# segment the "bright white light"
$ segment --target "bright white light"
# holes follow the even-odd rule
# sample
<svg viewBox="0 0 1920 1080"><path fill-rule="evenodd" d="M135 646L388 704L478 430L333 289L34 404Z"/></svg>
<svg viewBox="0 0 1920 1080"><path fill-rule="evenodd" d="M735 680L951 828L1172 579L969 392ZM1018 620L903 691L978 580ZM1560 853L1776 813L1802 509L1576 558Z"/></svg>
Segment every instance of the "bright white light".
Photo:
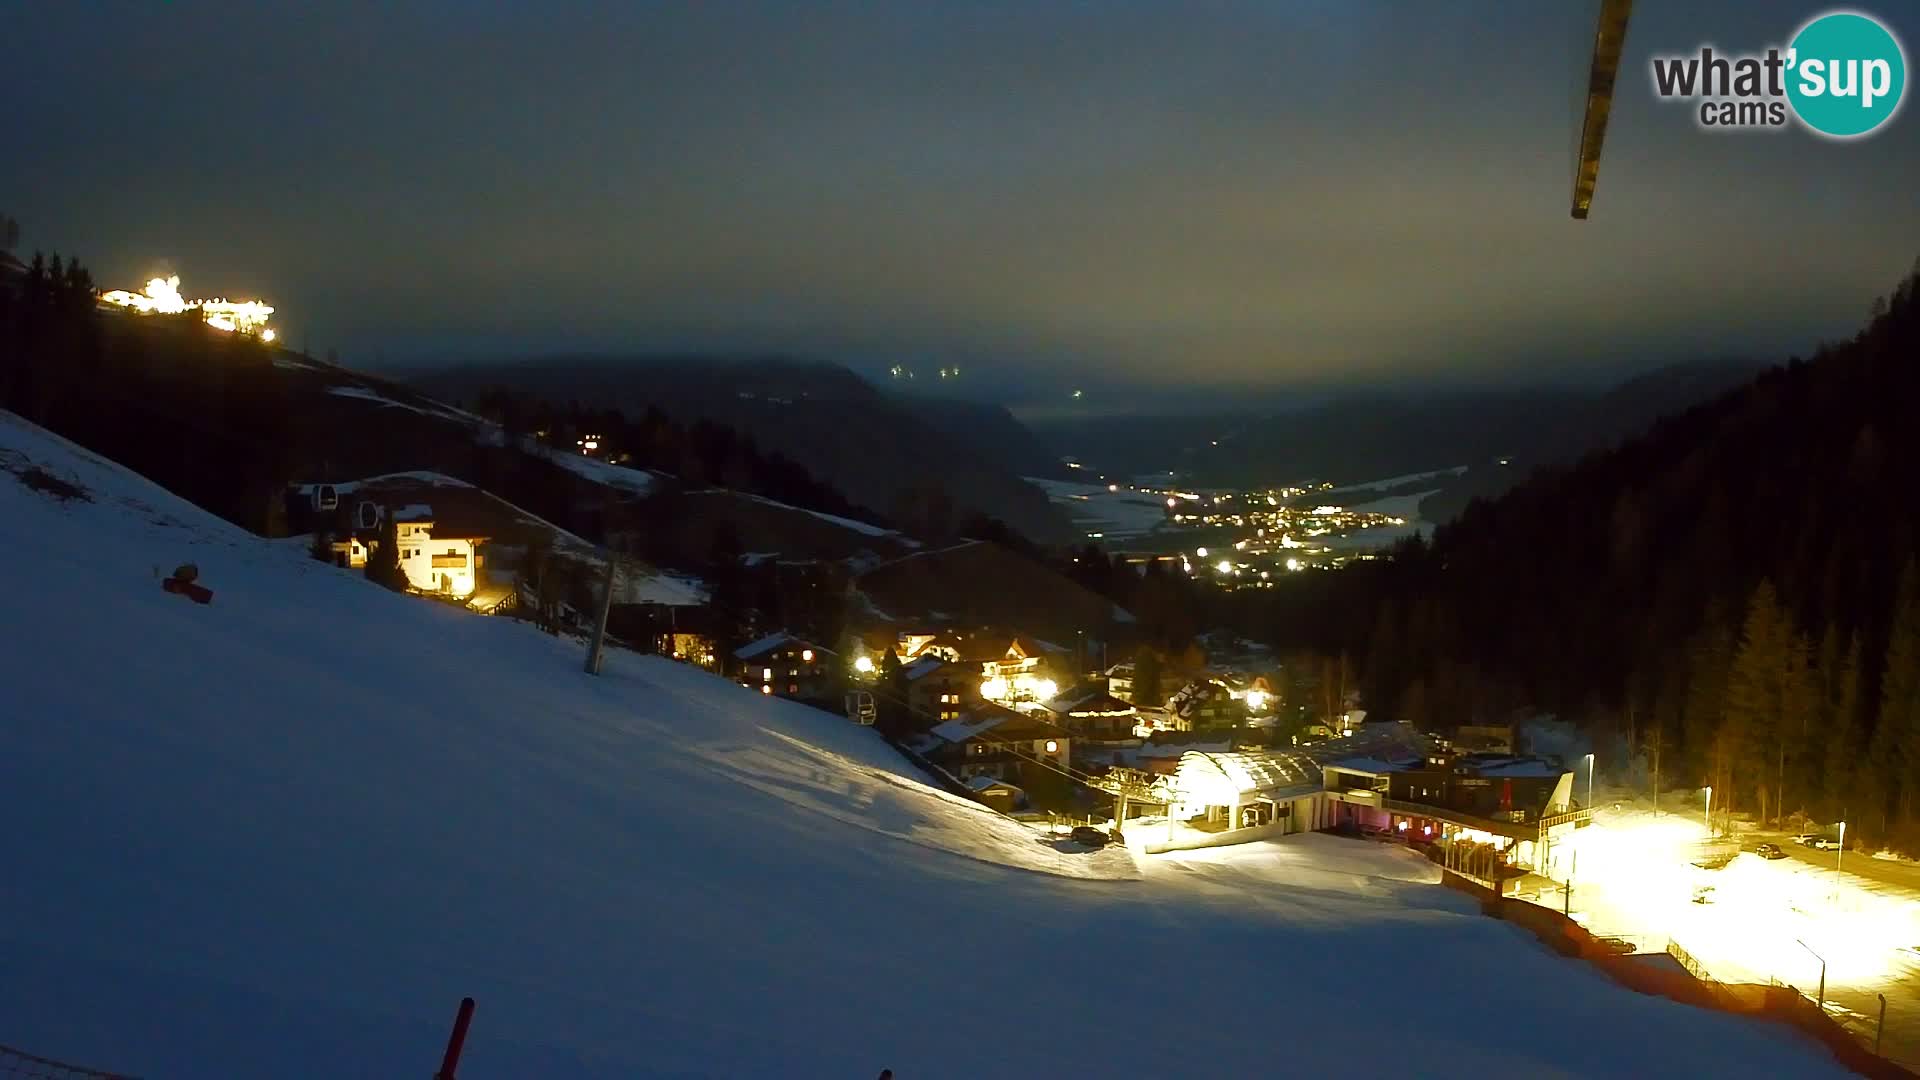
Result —
<svg viewBox="0 0 1920 1080"><path fill-rule="evenodd" d="M1245 701L1248 708L1256 711L1262 709L1266 704L1268 696L1265 692L1257 689L1251 689L1246 692Z"/></svg>
<svg viewBox="0 0 1920 1080"><path fill-rule="evenodd" d="M1203 546L1196 548L1195 555L1203 559L1208 556L1208 549Z"/></svg>
<svg viewBox="0 0 1920 1080"><path fill-rule="evenodd" d="M1006 680L998 677L992 677L983 681L981 685L981 692L984 697L995 701L1003 700L1008 697L1010 688Z"/></svg>
<svg viewBox="0 0 1920 1080"><path fill-rule="evenodd" d="M809 663L814 660L814 651L809 648L802 651L802 660Z"/></svg>
<svg viewBox="0 0 1920 1080"><path fill-rule="evenodd" d="M102 302L129 308L144 314L176 314L191 310L200 310L208 326L222 331L248 333L261 331L275 309L257 301L230 302L223 299L203 300L186 300L179 292L180 279L177 275L149 280L143 292L138 294L120 290L107 291L98 296Z"/></svg>
<svg viewBox="0 0 1920 1080"><path fill-rule="evenodd" d="M1057 684L1051 679L1040 679L1032 682L1032 693L1039 700L1050 700L1057 695Z"/></svg>
<svg viewBox="0 0 1920 1080"><path fill-rule="evenodd" d="M760 691L765 695L772 695L771 686L764 683Z"/></svg>
<svg viewBox="0 0 1920 1080"><path fill-rule="evenodd" d="M265 329L261 331L260 337L263 342L271 343L276 339L277 335L273 329Z"/></svg>
<svg viewBox="0 0 1920 1080"><path fill-rule="evenodd" d="M1295 558L1288 558L1285 563L1287 571L1299 571L1302 565L1299 559Z"/></svg>
<svg viewBox="0 0 1920 1080"><path fill-rule="evenodd" d="M763 682L770 682L773 676L773 672L771 668L763 668Z"/></svg>
<svg viewBox="0 0 1920 1080"><path fill-rule="evenodd" d="M1216 570L1222 574L1230 574L1233 570L1233 564L1229 561L1224 559L1216 564Z"/></svg>
<svg viewBox="0 0 1920 1080"><path fill-rule="evenodd" d="M1108 490L1110 493L1117 492L1118 489L1117 484L1110 483L1108 486Z"/></svg>
<svg viewBox="0 0 1920 1080"><path fill-rule="evenodd" d="M862 674L870 674L875 670L873 662L871 658L865 655L861 655L854 660L854 667L856 671Z"/></svg>
<svg viewBox="0 0 1920 1080"><path fill-rule="evenodd" d="M1049 754L1053 754L1058 752L1058 743L1054 740L1047 740L1045 743L1045 751Z"/></svg>
<svg viewBox="0 0 1920 1080"><path fill-rule="evenodd" d="M1166 506L1169 508L1173 508L1177 506L1177 500L1171 496L1166 499Z"/></svg>

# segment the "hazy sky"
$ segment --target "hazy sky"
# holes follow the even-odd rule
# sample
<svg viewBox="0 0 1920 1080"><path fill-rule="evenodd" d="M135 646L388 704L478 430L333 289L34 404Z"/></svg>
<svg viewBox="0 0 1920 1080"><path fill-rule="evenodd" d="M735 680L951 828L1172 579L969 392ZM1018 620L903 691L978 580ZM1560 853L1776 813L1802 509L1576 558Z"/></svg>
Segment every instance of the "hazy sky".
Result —
<svg viewBox="0 0 1920 1080"><path fill-rule="evenodd" d="M1753 0L1638 4L1592 220L1569 219L1571 163L1596 3L1128 2L619 3L146 3L19 4L6 17L0 206L25 222L25 246L79 252L104 283L134 285L163 265L182 274L188 293L259 292L280 306L287 340L363 362L574 349L755 349L936 366L947 361L1010 390L1149 382L1191 389L1412 377L1551 378L1745 350L1781 351L1849 331L1920 252L1920 115L1912 107L1866 143L1828 144L1797 130L1709 136L1685 106L1655 104L1646 73L1649 53L1779 44L1821 5ZM1903 3L1878 5L1919 56L1920 18Z"/></svg>

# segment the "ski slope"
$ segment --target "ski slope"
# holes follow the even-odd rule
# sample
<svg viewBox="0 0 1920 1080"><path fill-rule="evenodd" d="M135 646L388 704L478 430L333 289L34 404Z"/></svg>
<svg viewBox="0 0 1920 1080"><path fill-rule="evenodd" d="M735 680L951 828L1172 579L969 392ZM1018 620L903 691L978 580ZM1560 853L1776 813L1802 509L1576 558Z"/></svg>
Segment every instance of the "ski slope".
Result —
<svg viewBox="0 0 1920 1080"><path fill-rule="evenodd" d="M7 824L0 888L0 1044L147 1078L428 1076L460 996L479 1000L462 1077L874 1077L1086 1076L1443 1075L1581 1076L1843 1075L1824 1053L1773 1027L1629 993L1434 885L1434 868L1403 851L1320 836L1135 861L1123 849L1076 856L1042 845L1021 827L928 787L871 732L827 714L760 697L688 667L615 653L598 679L580 674L580 647L515 624L400 595L223 524L138 478L0 413L0 583L7 598L0 661L0 810ZM161 591L155 575L192 560L216 597L205 608ZM88 491L65 502L16 482L34 466Z"/></svg>

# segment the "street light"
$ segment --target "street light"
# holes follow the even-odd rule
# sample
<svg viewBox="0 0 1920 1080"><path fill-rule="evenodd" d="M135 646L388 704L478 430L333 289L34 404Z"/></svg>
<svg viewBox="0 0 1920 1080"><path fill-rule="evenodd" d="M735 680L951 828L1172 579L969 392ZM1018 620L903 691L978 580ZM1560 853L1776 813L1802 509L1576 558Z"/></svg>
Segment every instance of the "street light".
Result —
<svg viewBox="0 0 1920 1080"><path fill-rule="evenodd" d="M1846 826L1846 822L1842 820L1839 824L1839 841L1836 847L1836 872L1840 873L1844 852L1844 841Z"/></svg>
<svg viewBox="0 0 1920 1080"><path fill-rule="evenodd" d="M1705 789L1706 797L1705 824L1710 836L1712 835L1711 816L1711 806L1712 786L1708 785Z"/></svg>
<svg viewBox="0 0 1920 1080"><path fill-rule="evenodd" d="M1587 805L1591 812L1593 805L1594 774L1596 761L1594 753L1590 753L1586 756L1588 765L1589 777L1588 793L1589 797Z"/></svg>
<svg viewBox="0 0 1920 1080"><path fill-rule="evenodd" d="M1817 1007L1824 1011L1824 991L1826 980L1826 960L1808 946L1801 940L1795 939L1799 945L1820 962L1821 970L1817 1003Z"/></svg>

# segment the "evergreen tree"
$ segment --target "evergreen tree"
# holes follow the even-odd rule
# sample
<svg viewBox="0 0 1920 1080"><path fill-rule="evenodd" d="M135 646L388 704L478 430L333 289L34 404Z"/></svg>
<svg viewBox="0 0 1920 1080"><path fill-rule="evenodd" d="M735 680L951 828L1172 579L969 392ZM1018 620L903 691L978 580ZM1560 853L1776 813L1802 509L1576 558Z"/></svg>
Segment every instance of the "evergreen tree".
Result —
<svg viewBox="0 0 1920 1080"><path fill-rule="evenodd" d="M1823 779L1826 813L1832 818L1843 818L1857 801L1856 777L1865 764L1861 759L1866 750L1861 713L1861 641L1856 633L1829 680L1829 695L1827 701L1827 751Z"/></svg>
<svg viewBox="0 0 1920 1080"><path fill-rule="evenodd" d="M900 739L916 726L910 714L907 703L904 669L896 652L889 647L884 653L877 673L873 692L876 700L876 727L882 735L890 739Z"/></svg>
<svg viewBox="0 0 1920 1080"><path fill-rule="evenodd" d="M1712 618L1697 636L1690 651L1683 703L1681 707L1681 724L1686 752L1699 783L1714 786L1724 800L1731 796L1728 758L1723 733L1728 671L1732 648L1727 632L1717 620Z"/></svg>
<svg viewBox="0 0 1920 1080"><path fill-rule="evenodd" d="M1883 748L1892 752L1892 759L1883 763L1897 779L1894 793L1898 799L1900 825L1912 825L1916 801L1916 767L1920 767L1920 569L1910 560L1903 570L1898 587L1881 682L1879 725L1889 733Z"/></svg>
<svg viewBox="0 0 1920 1080"><path fill-rule="evenodd" d="M401 564L396 524L389 518L382 525L379 535L373 545L365 565L365 571L367 578L393 591L404 591L409 583Z"/></svg>
<svg viewBox="0 0 1920 1080"><path fill-rule="evenodd" d="M314 560L331 564L334 560L334 554L332 550L332 534L325 530L315 530L310 545L310 555Z"/></svg>
<svg viewBox="0 0 1920 1080"><path fill-rule="evenodd" d="M1795 753L1805 737L1804 719L1813 701L1804 639L1794 632L1772 582L1763 580L1755 590L1728 675L1723 731L1734 756L1736 769L1754 794L1762 819L1784 813L1787 758Z"/></svg>
<svg viewBox="0 0 1920 1080"><path fill-rule="evenodd" d="M1166 696L1163 686L1164 675L1162 662L1157 652L1149 648L1142 648L1134 659L1133 700L1137 706L1156 708L1165 704Z"/></svg>

